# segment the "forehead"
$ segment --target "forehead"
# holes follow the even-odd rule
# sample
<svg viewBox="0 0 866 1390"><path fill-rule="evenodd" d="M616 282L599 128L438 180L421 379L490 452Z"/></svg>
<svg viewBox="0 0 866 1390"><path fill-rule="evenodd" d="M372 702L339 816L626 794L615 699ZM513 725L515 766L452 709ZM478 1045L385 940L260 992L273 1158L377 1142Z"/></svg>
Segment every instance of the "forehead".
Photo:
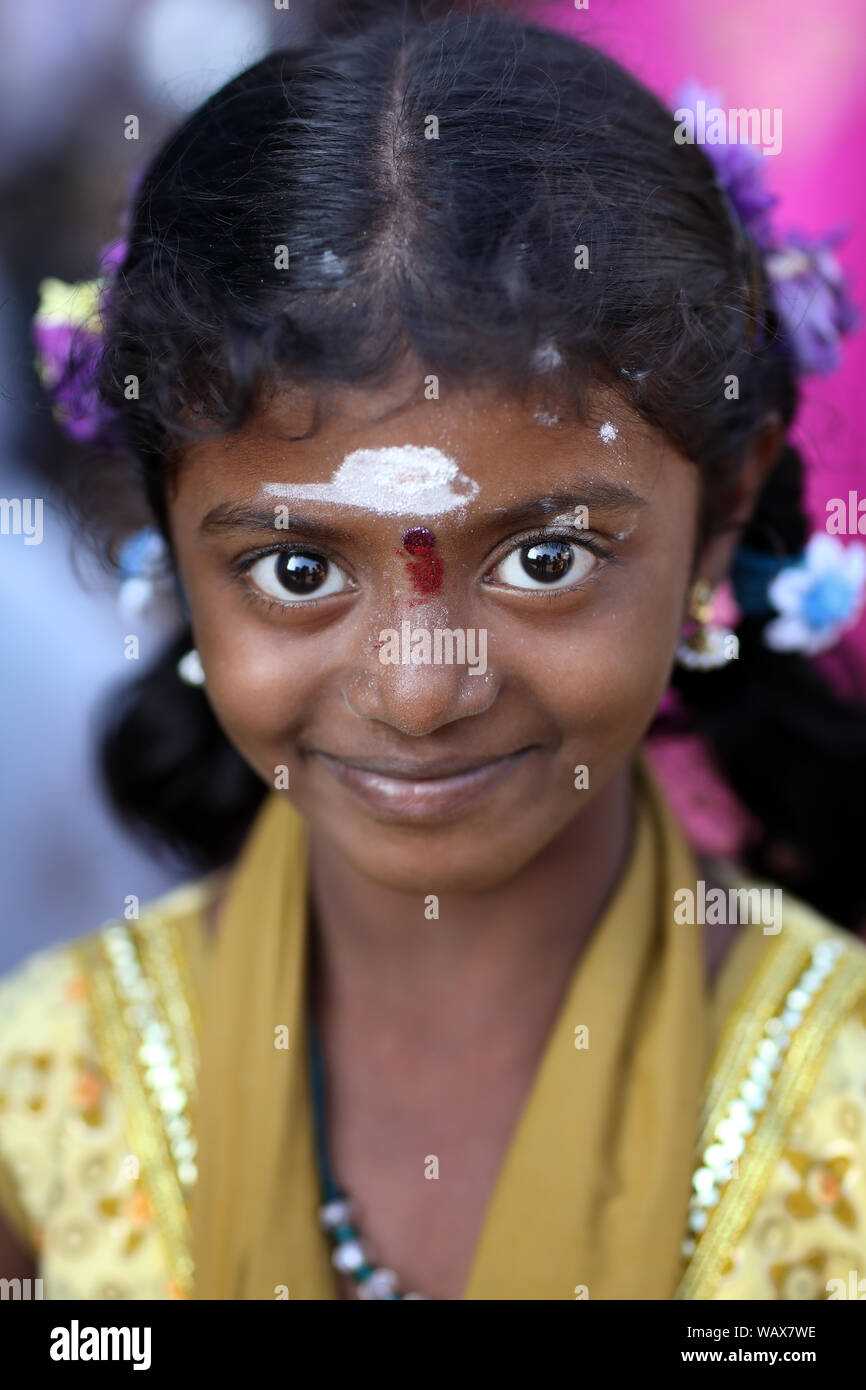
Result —
<svg viewBox="0 0 866 1390"><path fill-rule="evenodd" d="M580 419L572 407L530 384L520 397L490 388L444 388L439 399L427 399L423 390L408 393L405 381L381 388L339 387L323 398L301 388L279 393L237 432L196 442L185 454L176 487L185 502L207 506L224 497L277 501L296 501L403 516L444 516L447 512L485 510L536 494L586 481L642 489L634 475L655 467L671 446L611 391L599 390L588 397Z"/></svg>

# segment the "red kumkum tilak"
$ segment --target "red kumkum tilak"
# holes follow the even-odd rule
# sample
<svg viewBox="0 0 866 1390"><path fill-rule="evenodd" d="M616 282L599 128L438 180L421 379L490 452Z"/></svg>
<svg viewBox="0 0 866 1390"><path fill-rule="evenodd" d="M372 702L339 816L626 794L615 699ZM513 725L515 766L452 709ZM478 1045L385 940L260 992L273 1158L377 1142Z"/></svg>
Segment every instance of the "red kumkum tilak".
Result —
<svg viewBox="0 0 866 1390"><path fill-rule="evenodd" d="M436 552L436 539L434 533L425 527L414 527L407 530L402 537L403 550L413 558L407 562L406 567L416 593L419 597L418 601L422 601L440 590L442 583L444 568L443 560Z"/></svg>

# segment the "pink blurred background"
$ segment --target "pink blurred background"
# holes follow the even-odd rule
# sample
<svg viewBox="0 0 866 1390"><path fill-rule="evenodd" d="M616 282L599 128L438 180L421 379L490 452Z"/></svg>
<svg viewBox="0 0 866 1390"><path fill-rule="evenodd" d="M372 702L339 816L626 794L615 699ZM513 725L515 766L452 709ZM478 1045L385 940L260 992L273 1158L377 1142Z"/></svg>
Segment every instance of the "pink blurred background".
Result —
<svg viewBox="0 0 866 1390"><path fill-rule="evenodd" d="M852 280L853 294L866 318L866 183L863 177L863 132L866 128L866 4L859 0L728 0L723 5L691 0L589 0L589 10L576 10L570 0L529 5L528 12L540 23L572 33L610 53L672 108L678 88L692 78L732 107L780 107L783 114L783 146L777 156L767 156L767 183L781 197L774 215L781 228L819 234L844 226L850 233L837 254ZM809 463L809 501L817 525L824 526L827 499L847 495L849 487L866 496L863 454L866 433L858 398L866 375L866 334L861 330L846 340L844 365L830 377L807 379L796 434ZM866 623L861 623L852 639L866 658Z"/></svg>
<svg viewBox="0 0 866 1390"><path fill-rule="evenodd" d="M721 5L698 0L589 0L588 9L576 9L572 0L531 2L524 11L538 22L571 33L606 51L655 92L672 110L680 87L691 80L718 96L725 107L782 109L782 146L778 155L766 157L768 188L780 196L772 220L782 233L795 229L814 236L844 227L849 233L837 251L866 326L866 186L862 145L866 119L866 84L863 79L866 50L866 2L859 0L727 0ZM862 328L844 340L842 366L830 376L806 378L793 436L808 467L807 500L816 530L825 528L828 499L848 496L852 489L865 498L863 382L866 377L866 333ZM735 800L715 776L700 742L691 739L663 740L652 745L652 759L675 808L700 849L721 854L735 854L748 825ZM852 677L866 686L866 612L826 664L827 672L846 686Z"/></svg>
<svg viewBox="0 0 866 1390"><path fill-rule="evenodd" d="M768 185L781 196L773 217L781 227L818 235L845 226L850 234L837 253L852 282L854 296L866 319L866 184L864 180L863 133L866 128L866 84L863 79L866 50L866 5L863 0L731 0L719 5L693 0L589 0L589 9L575 10L572 0L547 1L527 7L536 21L574 34L610 53L672 107L678 87L691 79L721 96L724 106L781 108L783 140L780 154L766 158ZM866 333L859 331L846 340L843 366L828 378L807 378L796 437L810 465L809 498L817 526L824 527L827 500L856 488L863 497L864 418L859 395L866 372ZM866 625L863 621L853 639L866 658Z"/></svg>

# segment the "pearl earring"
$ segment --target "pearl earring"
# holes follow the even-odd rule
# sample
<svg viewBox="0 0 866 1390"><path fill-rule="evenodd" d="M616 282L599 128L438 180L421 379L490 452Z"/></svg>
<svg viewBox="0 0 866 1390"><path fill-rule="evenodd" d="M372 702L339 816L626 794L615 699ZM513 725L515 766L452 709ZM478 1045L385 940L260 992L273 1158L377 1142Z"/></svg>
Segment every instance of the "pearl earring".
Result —
<svg viewBox="0 0 866 1390"><path fill-rule="evenodd" d="M688 617L693 627L687 636L680 639L675 653L678 664L688 669L704 671L721 668L738 655L738 639L731 629L711 622L716 589L704 580L697 580L692 587L688 609Z"/></svg>
<svg viewBox="0 0 866 1390"><path fill-rule="evenodd" d="M205 682L205 673L197 649L193 648L178 660L176 670L181 680L192 686L202 686Z"/></svg>

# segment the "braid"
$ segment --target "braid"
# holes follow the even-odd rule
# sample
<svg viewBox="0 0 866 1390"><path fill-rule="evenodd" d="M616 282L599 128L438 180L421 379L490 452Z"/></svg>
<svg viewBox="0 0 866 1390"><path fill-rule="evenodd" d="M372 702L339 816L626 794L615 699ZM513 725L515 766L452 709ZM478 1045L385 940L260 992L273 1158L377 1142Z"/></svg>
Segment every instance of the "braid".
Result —
<svg viewBox="0 0 866 1390"><path fill-rule="evenodd" d="M723 776L760 824L759 837L745 849L746 867L791 889L837 922L856 928L866 916L866 886L858 865L862 847L860 787L866 774L866 723L862 703L837 696L810 661L798 652L777 652L763 642L764 618L745 616L738 627L739 659L710 674L675 668L674 685L690 709L694 729L708 739ZM742 539L752 549L795 557L802 551L810 529L802 504L803 464L794 446L786 444Z"/></svg>
<svg viewBox="0 0 866 1390"><path fill-rule="evenodd" d="M202 691L183 684L176 671L178 659L192 646L192 631L188 628L173 638L158 661L134 682L113 693L102 745L102 770L114 807L133 830L146 833L155 844L166 844L193 867L210 869L229 863L237 853L266 788L223 734Z"/></svg>

